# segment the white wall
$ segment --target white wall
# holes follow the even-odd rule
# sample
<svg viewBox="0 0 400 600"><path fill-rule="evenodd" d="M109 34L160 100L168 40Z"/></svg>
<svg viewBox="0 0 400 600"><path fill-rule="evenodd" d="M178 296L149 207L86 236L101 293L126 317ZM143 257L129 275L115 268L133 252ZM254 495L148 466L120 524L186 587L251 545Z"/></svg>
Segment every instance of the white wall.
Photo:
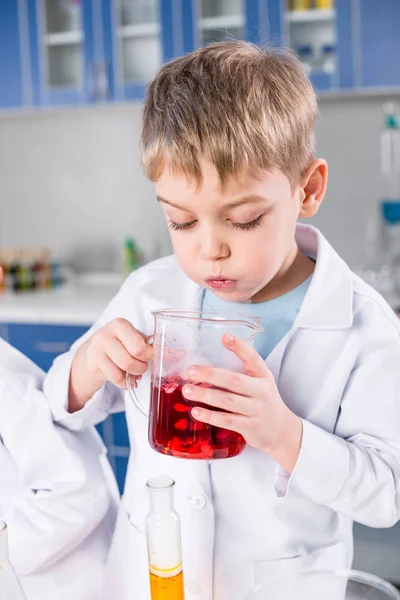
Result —
<svg viewBox="0 0 400 600"><path fill-rule="evenodd" d="M168 236L151 186L142 175L139 158L138 145L141 107L137 104L126 106L76 109L0 117L0 248L20 246L48 246L55 249L61 256L78 269L115 270L120 266L121 249L125 236L133 235L148 257L168 252Z"/></svg>
<svg viewBox="0 0 400 600"><path fill-rule="evenodd" d="M132 234L149 257L169 252L168 234L162 220L151 186L142 175L138 147L141 105L131 104L0 116L0 248L15 246L50 246L71 264L80 269L119 269L120 249L126 235ZM318 153L328 159L330 168L329 190L323 206L315 221L346 259L354 265L362 248L365 215L373 209L380 192L379 169L379 137L382 120L381 112L382 98L356 98L358 99L322 100L320 104L321 117L317 129Z"/></svg>

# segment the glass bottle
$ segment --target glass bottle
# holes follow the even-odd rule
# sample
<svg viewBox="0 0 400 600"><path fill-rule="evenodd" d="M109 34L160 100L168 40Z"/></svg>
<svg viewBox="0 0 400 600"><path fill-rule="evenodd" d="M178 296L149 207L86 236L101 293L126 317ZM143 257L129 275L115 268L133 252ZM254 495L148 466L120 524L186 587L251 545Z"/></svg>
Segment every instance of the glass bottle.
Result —
<svg viewBox="0 0 400 600"><path fill-rule="evenodd" d="M384 110L385 116L384 127L381 136L381 164L382 180L384 188L382 211L386 221L394 223L400 221L400 120L396 113L396 108L394 104L389 102L384 104Z"/></svg>
<svg viewBox="0 0 400 600"><path fill-rule="evenodd" d="M0 600L26 600L26 599L18 579L9 561L7 531L7 524L0 520Z"/></svg>
<svg viewBox="0 0 400 600"><path fill-rule="evenodd" d="M397 293L400 293L400 119L396 112L396 107L391 103L385 103L384 107L385 117L385 121L384 128L381 135L381 166L383 190L383 197L381 205L381 213L383 221L384 233L384 243L392 269L394 285Z"/></svg>
<svg viewBox="0 0 400 600"><path fill-rule="evenodd" d="M174 507L174 480L167 476L159 476L148 480L147 485L150 498L150 511L146 518L146 532L149 567L151 600L184 600L184 586L183 575L180 518Z"/></svg>

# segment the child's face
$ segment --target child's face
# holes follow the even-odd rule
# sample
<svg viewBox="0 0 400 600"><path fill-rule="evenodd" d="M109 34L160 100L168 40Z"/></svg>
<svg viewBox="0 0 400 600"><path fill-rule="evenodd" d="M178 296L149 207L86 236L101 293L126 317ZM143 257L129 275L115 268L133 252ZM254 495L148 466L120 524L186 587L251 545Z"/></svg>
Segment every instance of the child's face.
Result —
<svg viewBox="0 0 400 600"><path fill-rule="evenodd" d="M265 172L259 180L247 174L230 180L224 189L220 188L218 175L214 166L207 163L202 164L203 181L198 189L183 176L173 174L167 169L155 184L157 195L169 226L174 251L180 265L188 277L203 287L210 289L218 296L228 301L243 302L252 299L261 299L259 294L271 281L285 273L295 260L297 253L295 238L295 227L298 216L310 216L315 213L325 191L326 167L325 161L314 161L316 170L325 172L316 176L306 177L307 182L294 187L281 171ZM319 182L313 193L309 193L310 180Z"/></svg>

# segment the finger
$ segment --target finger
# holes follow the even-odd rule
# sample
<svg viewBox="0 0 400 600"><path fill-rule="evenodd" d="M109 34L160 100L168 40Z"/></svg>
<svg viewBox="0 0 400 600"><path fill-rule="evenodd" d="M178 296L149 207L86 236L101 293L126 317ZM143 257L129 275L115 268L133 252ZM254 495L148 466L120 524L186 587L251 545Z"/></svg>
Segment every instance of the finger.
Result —
<svg viewBox="0 0 400 600"><path fill-rule="evenodd" d="M126 349L129 354L139 360L147 363L152 357L152 346L145 342L145 336L140 332L128 321L124 319L116 319L114 324L115 332L117 337Z"/></svg>
<svg viewBox="0 0 400 600"><path fill-rule="evenodd" d="M117 366L122 370L133 375L141 375L145 373L149 363L140 361L130 355L120 341L115 338L111 338L107 341L106 354L113 362Z"/></svg>
<svg viewBox="0 0 400 600"><path fill-rule="evenodd" d="M250 398L226 391L187 384L182 388L183 396L191 401L197 401L222 410L228 412L247 416L251 415L254 404Z"/></svg>
<svg viewBox="0 0 400 600"><path fill-rule="evenodd" d="M222 342L225 347L232 352L243 362L248 374L253 377L266 377L270 372L265 362L254 348L245 342L230 334L224 334L222 337Z"/></svg>
<svg viewBox="0 0 400 600"><path fill-rule="evenodd" d="M103 374L106 381L110 381L118 387L125 389L126 385L126 373L115 364L107 355L103 354L99 361L98 368Z"/></svg>
<svg viewBox="0 0 400 600"><path fill-rule="evenodd" d="M207 383L213 386L238 394L245 396L252 396L256 391L256 386L254 380L247 375L220 368L207 367L199 365L194 365L188 368L187 375L191 381L201 383Z"/></svg>
<svg viewBox="0 0 400 600"><path fill-rule="evenodd" d="M191 412L192 416L197 420L218 427L241 433L245 430L247 424L248 418L244 416L235 414L215 411L201 407L194 407Z"/></svg>

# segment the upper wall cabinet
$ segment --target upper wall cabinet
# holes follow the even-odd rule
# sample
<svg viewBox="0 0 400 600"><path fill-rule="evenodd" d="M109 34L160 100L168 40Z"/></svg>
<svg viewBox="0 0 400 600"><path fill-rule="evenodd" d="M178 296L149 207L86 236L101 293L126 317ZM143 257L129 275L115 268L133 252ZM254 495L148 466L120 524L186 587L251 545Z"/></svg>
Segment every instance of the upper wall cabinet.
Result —
<svg viewBox="0 0 400 600"><path fill-rule="evenodd" d="M398 64L400 53L400 0L245 0L1 0L0 5L0 108L41 107L109 102L143 98L147 84L164 62L212 42L227 39L244 39L260 45L268 44L291 47L301 59L317 90L326 92L359 89L375 89L400 86L400 68Z"/></svg>

